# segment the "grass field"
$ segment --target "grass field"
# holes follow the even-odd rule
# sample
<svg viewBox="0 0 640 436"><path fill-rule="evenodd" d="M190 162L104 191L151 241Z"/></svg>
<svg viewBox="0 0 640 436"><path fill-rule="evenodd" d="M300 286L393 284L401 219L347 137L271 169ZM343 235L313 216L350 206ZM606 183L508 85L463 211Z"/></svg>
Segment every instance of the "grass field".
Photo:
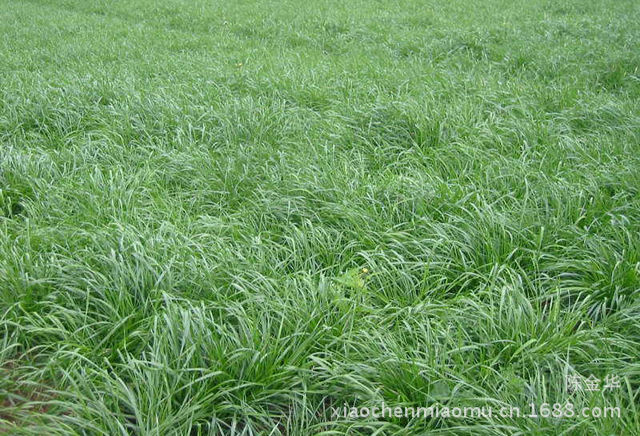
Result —
<svg viewBox="0 0 640 436"><path fill-rule="evenodd" d="M640 430L640 6L635 0L451 0L306 1L280 0L218 1L208 0L0 0L0 434L167 435L636 435ZM620 418L499 416L477 418L336 416L332 408L395 406L491 407L570 404L577 409L620 407ZM598 390L579 389L566 381L589 376L602 380Z"/></svg>

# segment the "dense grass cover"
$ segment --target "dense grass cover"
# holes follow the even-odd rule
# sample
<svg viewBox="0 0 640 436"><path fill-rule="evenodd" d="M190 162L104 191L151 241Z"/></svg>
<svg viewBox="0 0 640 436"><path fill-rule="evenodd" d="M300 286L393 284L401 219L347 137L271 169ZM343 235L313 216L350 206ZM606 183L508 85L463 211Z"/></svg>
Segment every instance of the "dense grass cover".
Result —
<svg viewBox="0 0 640 436"><path fill-rule="evenodd" d="M294 1L132 0L0 0L0 428L10 434L164 435L461 434L638 434L640 379L640 8L637 1L465 0ZM520 406L568 401L583 406L621 406L621 419L492 418L488 419L332 418L330 407L393 405ZM621 387L605 392L571 391L564 382L570 374L619 375Z"/></svg>

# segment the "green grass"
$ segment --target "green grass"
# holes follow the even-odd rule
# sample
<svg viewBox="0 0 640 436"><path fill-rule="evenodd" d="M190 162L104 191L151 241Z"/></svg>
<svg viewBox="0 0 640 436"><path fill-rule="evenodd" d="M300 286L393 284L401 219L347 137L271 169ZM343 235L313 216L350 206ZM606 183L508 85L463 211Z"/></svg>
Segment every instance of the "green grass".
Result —
<svg viewBox="0 0 640 436"><path fill-rule="evenodd" d="M0 434L168 435L415 435L419 434L528 435L640 435L640 5L634 0L504 0L252 1L157 0L0 0ZM576 407L621 406L621 419L568 419L503 418L479 419L332 418L330 407L382 405L397 406L498 406L572 402ZM608 392L567 392L566 374L620 375L622 387Z"/></svg>

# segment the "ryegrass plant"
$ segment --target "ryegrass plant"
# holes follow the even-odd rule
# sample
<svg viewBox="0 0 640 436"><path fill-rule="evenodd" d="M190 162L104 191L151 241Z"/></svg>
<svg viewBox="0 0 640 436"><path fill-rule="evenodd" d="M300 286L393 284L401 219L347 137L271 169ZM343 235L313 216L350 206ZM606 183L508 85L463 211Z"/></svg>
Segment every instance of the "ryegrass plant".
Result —
<svg viewBox="0 0 640 436"><path fill-rule="evenodd" d="M0 430L10 434L162 435L509 434L639 434L640 356L640 8L636 0L503 1L386 0L366 2L267 0L216 2L201 0L0 0L0 361ZM481 418L335 418L330 410L344 405L422 407L437 403L453 406L517 406L568 401L579 407L620 406L620 419L503 417ZM568 391L565 381L570 374L619 375L622 386L606 392Z"/></svg>

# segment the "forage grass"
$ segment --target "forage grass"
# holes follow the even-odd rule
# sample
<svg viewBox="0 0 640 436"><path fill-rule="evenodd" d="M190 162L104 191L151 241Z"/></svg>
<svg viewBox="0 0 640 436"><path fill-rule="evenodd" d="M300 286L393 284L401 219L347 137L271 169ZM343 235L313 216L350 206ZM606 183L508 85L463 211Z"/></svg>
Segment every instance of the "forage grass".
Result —
<svg viewBox="0 0 640 436"><path fill-rule="evenodd" d="M203 0L0 0L0 433L23 435L415 435L419 434L518 435L640 434L640 8L634 0L503 1L436 0L211 2ZM585 407L620 407L620 418L499 416L473 418L337 417L331 411L345 407L427 407L434 404L467 407L516 407L570 402L577 411ZM619 378L620 385L605 391L572 390L566 379L576 375Z"/></svg>

